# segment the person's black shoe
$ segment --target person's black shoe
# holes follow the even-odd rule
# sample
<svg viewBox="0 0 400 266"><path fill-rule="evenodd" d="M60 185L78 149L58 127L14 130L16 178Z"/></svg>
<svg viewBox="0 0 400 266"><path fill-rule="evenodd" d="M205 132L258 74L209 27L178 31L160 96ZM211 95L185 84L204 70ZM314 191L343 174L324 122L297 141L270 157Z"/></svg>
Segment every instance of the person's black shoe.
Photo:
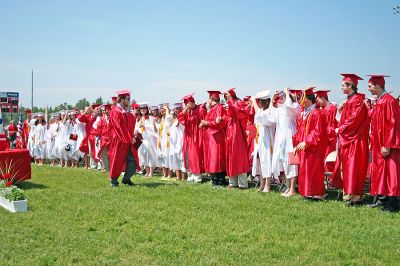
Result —
<svg viewBox="0 0 400 266"><path fill-rule="evenodd" d="M346 205L348 207L359 207L363 205L363 201L351 201L351 200L347 202Z"/></svg>
<svg viewBox="0 0 400 266"><path fill-rule="evenodd" d="M388 206L384 206L381 210L383 212L392 212L390 213L399 212L400 210L400 208L398 206L392 205L386 205Z"/></svg>
<svg viewBox="0 0 400 266"><path fill-rule="evenodd" d="M119 186L119 184L117 183L110 183L110 187L113 188L118 188Z"/></svg>
<svg viewBox="0 0 400 266"><path fill-rule="evenodd" d="M122 181L122 184L129 186L134 186L135 184L130 180L126 181Z"/></svg>

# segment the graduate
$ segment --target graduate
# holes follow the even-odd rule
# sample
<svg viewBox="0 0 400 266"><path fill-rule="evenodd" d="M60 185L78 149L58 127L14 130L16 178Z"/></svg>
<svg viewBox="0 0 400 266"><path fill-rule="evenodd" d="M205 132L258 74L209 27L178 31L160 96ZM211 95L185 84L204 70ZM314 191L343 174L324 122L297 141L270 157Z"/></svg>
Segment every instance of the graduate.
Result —
<svg viewBox="0 0 400 266"><path fill-rule="evenodd" d="M52 166L56 166L56 151L55 142L58 132L60 118L60 114L58 113L53 113L55 114L51 114L51 117L49 121L49 127L47 131L47 159L49 159Z"/></svg>
<svg viewBox="0 0 400 266"><path fill-rule="evenodd" d="M371 137L372 165L370 195L377 195L378 200L370 207L384 206L381 210L391 212L398 212L400 209L399 195L400 197L400 107L396 100L393 96L386 92L385 87L385 75L369 75L368 88L372 95L377 97L375 106L371 115Z"/></svg>
<svg viewBox="0 0 400 266"><path fill-rule="evenodd" d="M296 124L297 118L300 112L300 106L296 101L295 97L291 95L288 88L285 88L284 90L274 94L272 102L275 103L276 107L272 108L272 120L276 125L276 129L274 143L274 148L272 158L272 170L274 177L280 177L286 180L287 189L280 195L286 197L290 197L295 194L296 178L298 174L298 165L289 165L289 158L288 153L293 151L294 147L292 137L296 132Z"/></svg>
<svg viewBox="0 0 400 266"><path fill-rule="evenodd" d="M69 138L69 134L68 130L69 122L67 121L68 115L67 116L67 111L63 110L61 111L60 112L60 117L61 121L59 123L58 131L57 135L55 139L55 154L56 156L60 161L59 167L67 167L68 161L68 152L66 149L68 145Z"/></svg>
<svg viewBox="0 0 400 266"><path fill-rule="evenodd" d="M101 132L100 139L99 137L96 141L96 146L99 146L99 151L98 149L97 157L101 159L102 172L105 172L110 170L109 163L108 151L109 139L108 129L109 121L109 115L113 105L111 104L104 104L101 106L102 112L102 116L98 125L98 127Z"/></svg>
<svg viewBox="0 0 400 266"><path fill-rule="evenodd" d="M270 192L270 188L272 177L272 158L274 146L275 132L275 122L272 117L272 105L270 91L266 90L258 93L252 99L255 112L254 121L257 131L254 141L254 147L252 169L253 176L259 175L259 191L266 193Z"/></svg>
<svg viewBox="0 0 400 266"><path fill-rule="evenodd" d="M23 147L27 149L29 136L30 130L30 121L32 118L32 111L28 109L26 110L25 111L26 118L24 121L22 127L22 133L21 135L23 143Z"/></svg>
<svg viewBox="0 0 400 266"><path fill-rule="evenodd" d="M43 165L44 161L45 158L46 160L46 154L47 132L47 126L46 122L44 118L44 113L40 112L36 121L35 122L35 128L33 138L33 146L34 152L33 152L35 160L37 165Z"/></svg>
<svg viewBox="0 0 400 266"><path fill-rule="evenodd" d="M316 99L312 86L304 91L303 99L301 103L304 107L304 111L300 115L297 120L297 131L293 138L294 149L295 153L299 155L300 165L299 163L298 182L298 186L299 194L306 199L317 200L323 199L325 194L324 173L324 164L327 142L328 138L327 138L325 121L321 110L315 107Z"/></svg>
<svg viewBox="0 0 400 266"><path fill-rule="evenodd" d="M108 154L110 161L110 181L111 187L118 187L119 185L118 178L123 170L125 172L122 181L123 184L130 186L134 185L131 179L135 172L140 169L139 165L139 161L137 147L141 144L140 136L134 133L135 126L136 122L133 114L129 112L130 100L130 91L126 90L122 90L117 92L118 97L117 102L112 109L109 116L109 139Z"/></svg>
<svg viewBox="0 0 400 266"><path fill-rule="evenodd" d="M318 106L323 110L321 112L327 128L326 132L328 136L328 143L325 154L324 159L329 154L337 149L337 135L334 130L338 127L338 122L336 119L337 107L329 102L328 93L331 90L319 90L314 93L316 93L317 101ZM327 163L326 167L329 172L333 172L334 168L334 163Z"/></svg>
<svg viewBox="0 0 400 266"><path fill-rule="evenodd" d="M335 170L331 182L333 187L344 189L344 200L348 202L348 206L356 206L362 204L369 157L368 143L370 120L367 107L364 101L366 95L358 94L358 81L363 79L355 74L340 74L344 77L342 81L342 92L347 95L347 99L338 109L338 114L340 117L339 124L335 131L338 135L339 143L338 154L335 165Z"/></svg>
<svg viewBox="0 0 400 266"><path fill-rule="evenodd" d="M169 114L169 106L168 102L163 104L160 104L159 108L160 116L160 123L158 127L157 150L157 156L162 168L164 178L168 179L172 178L172 172L170 169L169 153L170 151L170 142L168 134L170 124L166 123L166 119L167 111Z"/></svg>
<svg viewBox="0 0 400 266"><path fill-rule="evenodd" d="M183 152L184 156L185 164L186 168L189 168L191 174L187 180L188 182L201 183L202 181L202 173L204 173L204 160L203 147L202 138L203 140L202 132L202 128L200 128L200 123L203 119L205 115L204 111L200 106L196 104L192 93L183 97L182 99L185 105L183 110L178 116L179 123L183 125L185 129L184 134ZM189 165L187 167L186 161L186 157Z"/></svg>
<svg viewBox="0 0 400 266"><path fill-rule="evenodd" d="M226 186L226 181L225 177L226 173L226 160L225 149L226 133L224 124L222 123L222 119L225 115L226 111L220 101L220 95L223 93L219 91L208 91L209 95L209 99L208 103L209 109L204 119L200 123L200 127L205 128L203 136L204 167L206 172L210 174L213 186Z"/></svg>
<svg viewBox="0 0 400 266"><path fill-rule="evenodd" d="M86 136L86 124L82 122L77 119L77 110L73 110L68 113L69 118L68 129L69 137L68 141L69 147L68 154L68 158L71 164L71 167L75 167L74 168L78 167L78 163L80 158L85 154L79 150L80 146Z"/></svg>
<svg viewBox="0 0 400 266"><path fill-rule="evenodd" d="M140 166L144 166L146 171L145 177L152 177L154 173L154 169L157 163L156 149L157 145L157 134L155 130L155 118L150 115L149 107L147 103L140 103L140 109L141 117L139 122L135 126L135 134L141 134L143 138L143 142L139 149L140 159Z"/></svg>
<svg viewBox="0 0 400 266"><path fill-rule="evenodd" d="M227 176L229 177L229 184L228 188L236 188L247 189L248 187L247 174L250 170L247 141L246 126L249 115L249 108L247 103L240 100L235 93L235 88L233 88L224 93L224 96L227 102L228 106L227 112L222 121L226 127L226 141L225 145L226 167ZM217 119L218 123L222 119Z"/></svg>
<svg viewBox="0 0 400 266"><path fill-rule="evenodd" d="M169 150L169 168L171 171L175 171L176 175L176 179L180 181L185 181L185 176L186 170L184 161L183 150L184 131L184 127L179 121L177 117L182 111L182 103L175 103L171 108L171 113L169 108L166 109L166 113L165 122L168 126L168 131L167 133L169 140L170 145Z"/></svg>

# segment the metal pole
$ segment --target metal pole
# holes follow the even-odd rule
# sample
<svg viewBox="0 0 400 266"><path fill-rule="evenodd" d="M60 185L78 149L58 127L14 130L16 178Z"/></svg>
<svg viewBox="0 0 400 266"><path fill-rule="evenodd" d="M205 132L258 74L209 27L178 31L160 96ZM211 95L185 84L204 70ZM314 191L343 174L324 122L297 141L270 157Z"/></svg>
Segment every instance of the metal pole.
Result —
<svg viewBox="0 0 400 266"><path fill-rule="evenodd" d="M32 69L31 84L31 110L33 110L33 94L34 96L33 91L33 81L34 83L33 78L33 69Z"/></svg>

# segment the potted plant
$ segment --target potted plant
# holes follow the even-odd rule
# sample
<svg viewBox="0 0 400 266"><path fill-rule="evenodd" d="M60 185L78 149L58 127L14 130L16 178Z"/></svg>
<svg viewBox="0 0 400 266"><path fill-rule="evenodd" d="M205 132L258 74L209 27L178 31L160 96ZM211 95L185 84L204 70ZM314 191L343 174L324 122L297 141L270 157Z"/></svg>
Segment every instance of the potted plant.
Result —
<svg viewBox="0 0 400 266"><path fill-rule="evenodd" d="M12 184L12 180L9 173L1 173L0 184L0 205L6 209L12 212L26 212L27 208L28 202L24 194L23 190L20 189Z"/></svg>

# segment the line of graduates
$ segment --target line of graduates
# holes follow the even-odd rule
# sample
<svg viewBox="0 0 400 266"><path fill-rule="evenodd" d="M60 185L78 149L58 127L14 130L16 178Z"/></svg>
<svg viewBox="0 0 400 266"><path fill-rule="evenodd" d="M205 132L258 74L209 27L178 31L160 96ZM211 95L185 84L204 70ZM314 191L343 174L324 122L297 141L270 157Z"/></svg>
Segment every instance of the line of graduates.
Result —
<svg viewBox="0 0 400 266"><path fill-rule="evenodd" d="M138 171L146 177L153 176L155 168L162 169L164 179L171 179L174 171L178 180L186 180L185 172L189 173L187 182L202 182L205 172L209 175L214 186L244 189L248 188L248 176L258 177L260 191L269 193L272 182L286 182L286 189L282 194L283 198L294 196L297 187L300 195L306 199L316 201L324 199L326 192L325 175L332 172L329 186L343 190L343 198L348 206L357 206L363 203L364 190L367 178L370 182L370 194L377 196L371 207L380 207L386 211L399 211L400 180L400 109L398 101L385 91L385 75L371 75L368 82L368 90L375 96L373 104L369 104L364 94L358 93L358 83L362 78L354 74L342 74L341 90L348 98L338 106L329 102L328 91L324 90L314 91L314 87L303 90L285 89L277 92L265 91L239 99L234 88L223 93L219 91L208 91L209 97L206 103L197 104L192 93L184 96L181 104L152 106L147 103L131 103L130 90L118 91L112 105L92 106L79 114L55 117L57 130L67 125L67 135L69 140L61 145L64 149L70 145L71 152L60 158L60 162L70 161L76 166L75 150L79 150L79 156L98 163L109 162L111 186L117 188L119 176L124 173L122 183L132 186L131 177ZM41 148L33 145L33 155L40 159ZM41 131L36 121L35 133ZM226 101L221 104L221 95ZM98 111L104 108L104 115ZM32 141L37 144L37 136Z"/></svg>

